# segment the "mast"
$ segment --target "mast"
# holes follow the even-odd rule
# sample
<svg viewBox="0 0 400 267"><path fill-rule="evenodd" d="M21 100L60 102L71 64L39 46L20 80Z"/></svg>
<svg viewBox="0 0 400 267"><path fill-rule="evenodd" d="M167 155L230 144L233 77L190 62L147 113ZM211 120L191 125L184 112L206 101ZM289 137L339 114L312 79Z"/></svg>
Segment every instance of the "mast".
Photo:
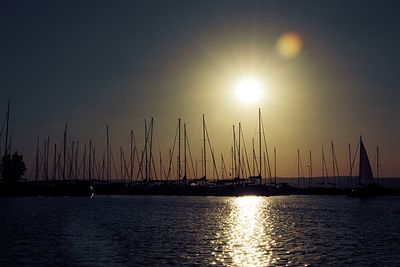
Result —
<svg viewBox="0 0 400 267"><path fill-rule="evenodd" d="M108 183L110 179L111 166L110 153L109 133L109 127L107 123L106 128L106 147L106 177Z"/></svg>
<svg viewBox="0 0 400 267"><path fill-rule="evenodd" d="M145 152L145 180L149 179L148 178L148 154L147 145L148 139L147 141L148 136L147 129L147 121L145 118L145 146L144 150L145 148L144 154Z"/></svg>
<svg viewBox="0 0 400 267"><path fill-rule="evenodd" d="M377 158L376 162L377 176L376 178L379 179L380 177L380 171L379 167L380 169L380 165L379 150L379 146L377 146Z"/></svg>
<svg viewBox="0 0 400 267"><path fill-rule="evenodd" d="M264 157L266 157L265 162L266 160L265 170L266 168L265 175L266 176L268 172L268 176L272 181L271 166L269 158L268 148L266 140L264 127L263 122L261 118L261 114L260 113L260 118L262 133L264 141L264 145L265 149Z"/></svg>
<svg viewBox="0 0 400 267"><path fill-rule="evenodd" d="M218 171L216 167L216 163L214 154L214 150L212 146L211 145L210 139L208 133L208 131L206 127L205 123L204 121L204 125L205 133L207 137L209 147L212 159L213 165L213 175L216 174L217 181L219 178Z"/></svg>
<svg viewBox="0 0 400 267"><path fill-rule="evenodd" d="M78 180L78 164L79 148L79 143L80 142L76 141L76 145L75 158L75 180Z"/></svg>
<svg viewBox="0 0 400 267"><path fill-rule="evenodd" d="M178 180L182 179L181 178L181 120L179 117L178 122L178 160L177 164L178 172Z"/></svg>
<svg viewBox="0 0 400 267"><path fill-rule="evenodd" d="M297 153L297 167L298 183L298 188L300 188L300 153L298 148Z"/></svg>
<svg viewBox="0 0 400 267"><path fill-rule="evenodd" d="M312 174L312 160L311 149L309 152L309 188L311 188L311 180L313 175Z"/></svg>
<svg viewBox="0 0 400 267"><path fill-rule="evenodd" d="M231 178L234 178L234 149L232 145L231 147L231 176L230 174Z"/></svg>
<svg viewBox="0 0 400 267"><path fill-rule="evenodd" d="M35 182L37 181L39 174L39 135L37 138L36 158L35 163Z"/></svg>
<svg viewBox="0 0 400 267"><path fill-rule="evenodd" d="M223 155L223 153L221 153L221 170L222 178L226 178L227 177L225 173L226 172L225 169L225 165Z"/></svg>
<svg viewBox="0 0 400 267"><path fill-rule="evenodd" d="M53 154L54 152L53 159L53 173L52 177L53 181L56 179L57 165L57 146L55 142L54 144L54 150Z"/></svg>
<svg viewBox="0 0 400 267"><path fill-rule="evenodd" d="M207 177L206 173L207 175L206 156L206 142L205 125L205 117L203 113L203 157L204 173L204 178L208 178Z"/></svg>
<svg viewBox="0 0 400 267"><path fill-rule="evenodd" d="M149 150L150 148L149 155L149 162L150 160L149 169L149 173L148 171L149 176L149 180L151 179L151 175L152 169L151 170L152 164L152 162L154 166L154 164L152 151L153 137L153 132L154 120L152 116L151 120L150 131L150 145Z"/></svg>
<svg viewBox="0 0 400 267"><path fill-rule="evenodd" d="M122 145L120 148L120 169L121 181L122 181L124 177L123 170L123 158L122 153L123 153L122 149Z"/></svg>
<svg viewBox="0 0 400 267"><path fill-rule="evenodd" d="M63 181L65 181L66 162L66 151L67 147L66 149L67 143L67 123L65 126L64 134L63 151L63 170L62 174L63 178Z"/></svg>
<svg viewBox="0 0 400 267"><path fill-rule="evenodd" d="M241 143L241 124L239 121L239 128L238 132L239 136L238 147L238 174L237 174L239 179L240 179L241 167L241 145L240 147Z"/></svg>
<svg viewBox="0 0 400 267"><path fill-rule="evenodd" d="M86 176L86 160L87 154L86 156L87 150L86 151L87 147L87 143L85 143L84 148L83 157L82 172L82 179L85 180Z"/></svg>
<svg viewBox="0 0 400 267"><path fill-rule="evenodd" d="M169 180L171 168L173 156L171 149L170 147L169 150L169 166L168 171L167 180Z"/></svg>
<svg viewBox="0 0 400 267"><path fill-rule="evenodd" d="M334 184L336 188L336 177L335 162L335 155L333 141L331 141L331 145L332 157L332 164L333 172Z"/></svg>
<svg viewBox="0 0 400 267"><path fill-rule="evenodd" d="M264 161L263 160L264 164L264 176L267 177L267 158L266 153L267 152L263 151L263 155ZM267 179L265 177L265 184L267 183ZM262 180L262 177L259 178Z"/></svg>
<svg viewBox="0 0 400 267"><path fill-rule="evenodd" d="M261 179L262 175L262 158L261 154L262 152L261 148L262 146L261 131L261 110L259 107L259 130L258 128L259 134L259 175Z"/></svg>
<svg viewBox="0 0 400 267"><path fill-rule="evenodd" d="M46 151L46 180L48 180L49 176L49 137L47 138Z"/></svg>
<svg viewBox="0 0 400 267"><path fill-rule="evenodd" d="M237 159L236 146L236 138L235 129L235 125L233 125L233 137L234 141L233 148L233 157L234 167L233 172L234 170L234 175L233 175L236 179L237 173L237 164L236 157Z"/></svg>
<svg viewBox="0 0 400 267"><path fill-rule="evenodd" d="M332 140L331 145L332 143L332 149L333 167L334 179L333 183L335 188L336 186L337 181L341 186L342 182L341 184L340 174L337 161L334 145Z"/></svg>
<svg viewBox="0 0 400 267"><path fill-rule="evenodd" d="M363 166L362 153L362 149L361 145L363 144L362 141L362 137L360 136L359 140L360 148L360 152L359 167L359 185L361 185L361 181Z"/></svg>
<svg viewBox="0 0 400 267"><path fill-rule="evenodd" d="M254 138L252 138L252 176L255 176L255 151L254 142Z"/></svg>
<svg viewBox="0 0 400 267"><path fill-rule="evenodd" d="M4 155L5 157L8 153L8 141L9 127L9 123L10 107L10 101L8 101L8 104L6 116L6 129L5 142L5 146Z"/></svg>
<svg viewBox="0 0 400 267"><path fill-rule="evenodd" d="M349 142L348 146L348 150L349 162L349 176L351 179L352 175L352 162L351 149L351 145Z"/></svg>
<svg viewBox="0 0 400 267"><path fill-rule="evenodd" d="M95 173L96 175L97 180L100 180L100 178L98 164L96 162L96 155L95 148L93 145L92 160L92 171L91 178L92 180Z"/></svg>
<svg viewBox="0 0 400 267"><path fill-rule="evenodd" d="M184 177L183 177L185 181L187 177L187 149L186 151L187 145L187 134L186 123L184 123Z"/></svg>
<svg viewBox="0 0 400 267"><path fill-rule="evenodd" d="M277 179L276 164L276 147L274 147L274 183L276 187L277 184Z"/></svg>
<svg viewBox="0 0 400 267"><path fill-rule="evenodd" d="M71 154L68 154L69 164L69 177L68 175L69 180L72 180L73 175L74 155L75 141L72 141L71 152Z"/></svg>
<svg viewBox="0 0 400 267"><path fill-rule="evenodd" d="M133 176L133 130L131 130L130 137L130 182L132 182Z"/></svg>
<svg viewBox="0 0 400 267"><path fill-rule="evenodd" d="M325 170L325 165L326 165L325 161L324 150L322 145L322 155L321 153L322 157L322 177L323 181L322 182L324 188L325 184L325 172L327 172L327 170Z"/></svg>
<svg viewBox="0 0 400 267"><path fill-rule="evenodd" d="M159 162L160 176L160 180L162 180L162 161L161 150L159 150Z"/></svg>
<svg viewBox="0 0 400 267"><path fill-rule="evenodd" d="M88 169L88 176L90 182L92 179L92 160L93 162L92 153L92 143L90 139L89 144L89 157L88 161L89 159L88 166L89 164Z"/></svg>

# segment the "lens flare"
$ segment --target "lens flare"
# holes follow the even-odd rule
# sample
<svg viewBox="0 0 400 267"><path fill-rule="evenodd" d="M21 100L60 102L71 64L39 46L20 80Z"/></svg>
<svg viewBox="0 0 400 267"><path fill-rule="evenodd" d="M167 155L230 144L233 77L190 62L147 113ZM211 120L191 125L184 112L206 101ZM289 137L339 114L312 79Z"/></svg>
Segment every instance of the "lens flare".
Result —
<svg viewBox="0 0 400 267"><path fill-rule="evenodd" d="M300 35L294 32L289 32L281 35L277 42L276 47L277 50L280 55L285 58L293 58L300 54L302 50L303 46L303 41Z"/></svg>

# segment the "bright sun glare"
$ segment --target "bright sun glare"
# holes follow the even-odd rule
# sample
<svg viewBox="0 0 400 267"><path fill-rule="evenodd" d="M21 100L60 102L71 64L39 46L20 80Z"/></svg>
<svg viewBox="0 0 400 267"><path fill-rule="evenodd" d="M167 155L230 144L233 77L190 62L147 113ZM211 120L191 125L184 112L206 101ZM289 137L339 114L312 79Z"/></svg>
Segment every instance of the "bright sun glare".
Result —
<svg viewBox="0 0 400 267"><path fill-rule="evenodd" d="M244 102L247 103L253 103L259 99L261 97L262 93L262 88L261 84L257 80L251 79L244 79L246 80L242 80L237 84L236 89L236 93L239 99Z"/></svg>

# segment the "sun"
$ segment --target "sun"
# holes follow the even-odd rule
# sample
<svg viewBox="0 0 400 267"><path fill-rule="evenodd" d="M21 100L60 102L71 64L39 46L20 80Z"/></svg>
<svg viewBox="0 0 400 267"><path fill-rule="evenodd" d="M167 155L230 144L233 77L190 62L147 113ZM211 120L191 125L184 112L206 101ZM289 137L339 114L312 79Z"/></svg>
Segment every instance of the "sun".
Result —
<svg viewBox="0 0 400 267"><path fill-rule="evenodd" d="M263 90L262 86L260 82L254 79L244 79L240 81L237 83L235 90L237 96L242 102L251 104L255 102L260 99Z"/></svg>

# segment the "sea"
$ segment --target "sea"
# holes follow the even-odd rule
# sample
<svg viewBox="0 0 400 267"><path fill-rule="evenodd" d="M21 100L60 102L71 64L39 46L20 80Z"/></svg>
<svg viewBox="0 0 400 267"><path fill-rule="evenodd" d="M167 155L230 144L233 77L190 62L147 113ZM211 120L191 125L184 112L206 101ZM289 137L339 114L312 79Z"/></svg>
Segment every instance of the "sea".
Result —
<svg viewBox="0 0 400 267"><path fill-rule="evenodd" d="M0 198L0 266L400 266L400 197L355 198L344 196L300 196L287 196L260 197L254 196L232 197L152 196L96 196L92 198L76 197L36 197Z"/></svg>

